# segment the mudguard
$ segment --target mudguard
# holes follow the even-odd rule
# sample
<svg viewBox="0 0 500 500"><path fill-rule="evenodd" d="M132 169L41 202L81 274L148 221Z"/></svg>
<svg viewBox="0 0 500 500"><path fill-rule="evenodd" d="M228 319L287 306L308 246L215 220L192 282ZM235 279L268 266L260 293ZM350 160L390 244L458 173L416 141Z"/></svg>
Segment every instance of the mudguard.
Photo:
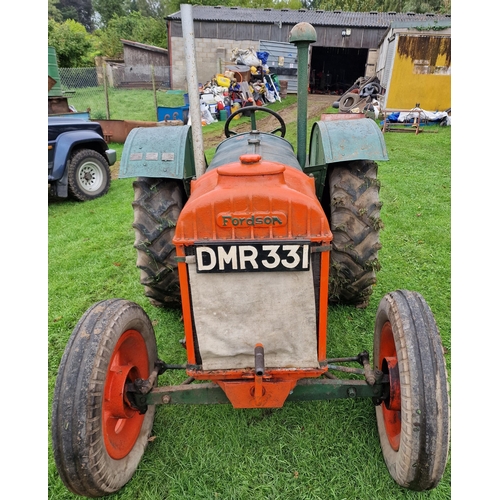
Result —
<svg viewBox="0 0 500 500"><path fill-rule="evenodd" d="M133 129L128 135L125 142L119 169L119 178L141 177L158 178L168 178L182 180L186 187L195 175L195 168L192 133L190 125L178 126L141 127Z"/></svg>
<svg viewBox="0 0 500 500"><path fill-rule="evenodd" d="M49 178L49 182L57 181L63 177L66 171L66 163L70 158L71 154L79 145L88 146L89 149L93 149L104 153L108 148L107 144L104 140L98 133L91 130L77 130L65 132L59 135L55 142L55 150L53 164L52 174ZM92 147L89 146L93 143Z"/></svg>
<svg viewBox="0 0 500 500"><path fill-rule="evenodd" d="M334 115L337 119L314 122L311 132L309 152L309 165L304 169L306 174L311 174L315 177L317 197L321 198L327 172L327 164L357 160L389 161L383 135L378 125L371 119L367 118L363 115L359 118L350 116L345 118L338 117Z"/></svg>

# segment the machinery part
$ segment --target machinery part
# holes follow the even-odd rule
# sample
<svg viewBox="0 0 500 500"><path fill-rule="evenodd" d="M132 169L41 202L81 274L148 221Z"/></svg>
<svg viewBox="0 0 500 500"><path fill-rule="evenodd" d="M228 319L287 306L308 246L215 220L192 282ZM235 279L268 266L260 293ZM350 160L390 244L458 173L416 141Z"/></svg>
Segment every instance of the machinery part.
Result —
<svg viewBox="0 0 500 500"><path fill-rule="evenodd" d="M251 130L257 130L255 116L255 112L260 111L268 113L274 116L280 122L280 126L269 133L274 134L277 132L281 132L281 137L284 137L286 133L286 125L282 117L276 112L270 109L259 106L247 106L238 109L227 118L224 129L225 137L228 138L232 135L238 134L234 131L228 128L234 117L245 112L250 114L251 122Z"/></svg>
<svg viewBox="0 0 500 500"><path fill-rule="evenodd" d="M86 201L94 199L104 195L108 192L110 186L111 174L108 163L104 157L96 151L89 149L81 149L74 154L71 158L68 169L68 185L70 193L74 198L80 201Z"/></svg>
<svg viewBox="0 0 500 500"><path fill-rule="evenodd" d="M367 120L363 114L338 114L328 114L329 119L322 120L314 123L311 130L309 153L309 165L304 168L305 174L314 176L315 182L316 194L322 201L323 208L326 214L330 212L329 202L328 181L327 177L329 170L326 166L334 169L334 164L350 162L357 160L388 161L387 150L382 132L378 124L373 120Z"/></svg>
<svg viewBox="0 0 500 500"><path fill-rule="evenodd" d="M361 99L359 94L357 93L348 92L342 96L339 100L339 112L347 112L351 109L357 106Z"/></svg>
<svg viewBox="0 0 500 500"><path fill-rule="evenodd" d="M185 194L180 182L170 179L148 178L139 177L133 184L134 190L134 203L133 201L135 239L134 246L137 251L137 258L136 265L141 270L140 281L145 288L145 294L153 305L160 307L179 307L181 302L179 281L175 247L172 242L179 215L185 203Z"/></svg>
<svg viewBox="0 0 500 500"><path fill-rule="evenodd" d="M355 90L358 91L368 84L375 81L376 80L378 81L377 77L373 76L374 77L360 77L354 82L352 86L347 89L344 93L345 94L346 94Z"/></svg>
<svg viewBox="0 0 500 500"><path fill-rule="evenodd" d="M263 344L259 343L257 343L254 350L255 354L255 373L258 377L264 375L265 371L265 362L264 349Z"/></svg>
<svg viewBox="0 0 500 500"><path fill-rule="evenodd" d="M362 97L371 97L381 93L382 90L380 85L374 82L367 84L360 90L360 94L358 94Z"/></svg>
<svg viewBox="0 0 500 500"><path fill-rule="evenodd" d="M52 411L52 442L55 461L60 477L68 489L76 494L91 497L101 496L115 492L129 481L143 455L153 424L155 407L150 405L144 415L129 405L125 392L126 385L138 378L147 379L153 369L157 354L156 340L150 320L141 307L132 302L121 299L112 299L96 303L85 312L70 337L61 361L55 387Z"/></svg>
<svg viewBox="0 0 500 500"><path fill-rule="evenodd" d="M390 396L376 408L376 416L383 456L392 477L399 485L414 490L421 491L434 488L442 477L447 461L449 446L449 405L446 367L441 340L433 315L427 303L419 293L405 290L400 290L387 294L381 301L376 315L374 342L374 367L390 375Z"/></svg>
<svg viewBox="0 0 500 500"><path fill-rule="evenodd" d="M119 167L119 178L139 178L139 177L176 179L184 182L185 191L189 194L189 186L192 179L196 176L194 154L194 147L191 126L184 125L180 126L154 127L134 127L127 136L124 146Z"/></svg>
<svg viewBox="0 0 500 500"><path fill-rule="evenodd" d="M348 113L352 111L359 107L359 113L361 113L363 108L366 104L372 97L363 97L356 93L348 93L341 97L339 101L339 113Z"/></svg>
<svg viewBox="0 0 500 500"><path fill-rule="evenodd" d="M374 162L365 160L347 162L334 164L328 174L329 180L331 215L331 227L334 237L332 241L329 300L332 303L354 304L359 308L367 307L373 286L376 282L376 271L380 270L378 251L381 247L379 240L379 232L383 225L380 219L379 184L377 180L378 165Z"/></svg>

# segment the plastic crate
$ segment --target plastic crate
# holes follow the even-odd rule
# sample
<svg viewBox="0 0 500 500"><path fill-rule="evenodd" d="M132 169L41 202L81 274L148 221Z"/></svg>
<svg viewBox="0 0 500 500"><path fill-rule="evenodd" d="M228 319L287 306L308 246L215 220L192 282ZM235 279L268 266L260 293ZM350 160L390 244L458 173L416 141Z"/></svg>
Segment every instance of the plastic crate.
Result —
<svg viewBox="0 0 500 500"><path fill-rule="evenodd" d="M181 120L185 125L188 121L189 109L189 104L184 106L176 107L167 107L157 106L157 120L160 121Z"/></svg>

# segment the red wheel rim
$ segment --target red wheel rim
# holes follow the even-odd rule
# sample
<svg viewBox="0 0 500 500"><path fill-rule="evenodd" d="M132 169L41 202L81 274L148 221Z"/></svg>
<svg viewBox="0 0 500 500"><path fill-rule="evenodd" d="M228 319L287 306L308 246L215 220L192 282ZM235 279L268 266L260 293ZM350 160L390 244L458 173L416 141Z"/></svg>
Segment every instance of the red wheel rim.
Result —
<svg viewBox="0 0 500 500"><path fill-rule="evenodd" d="M140 433L145 415L142 415L128 404L125 393L125 384L139 378L147 379L149 375L149 362L146 344L141 334L134 330L128 330L122 334L113 351L105 380L104 397L102 412L103 432L105 447L111 458L118 460L124 458L132 449Z"/></svg>
<svg viewBox="0 0 500 500"><path fill-rule="evenodd" d="M395 381L391 376L391 383L398 383L398 387L390 387L391 401L387 404L383 403L381 406L386 433L390 446L397 452L400 444L401 426L401 418L400 403L395 405L392 394L400 394L399 378ZM383 325L380 337L380 347L378 363L380 369L384 364L384 360L386 360L385 366L391 365L392 366L397 359L397 355L391 323L388 321ZM399 407L399 409L394 409L394 406Z"/></svg>

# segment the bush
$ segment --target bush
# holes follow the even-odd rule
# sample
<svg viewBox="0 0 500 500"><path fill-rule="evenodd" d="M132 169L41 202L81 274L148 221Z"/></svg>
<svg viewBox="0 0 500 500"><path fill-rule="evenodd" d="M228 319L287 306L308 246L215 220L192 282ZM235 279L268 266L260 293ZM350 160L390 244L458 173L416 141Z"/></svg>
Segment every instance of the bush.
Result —
<svg viewBox="0 0 500 500"><path fill-rule="evenodd" d="M48 45L54 47L56 51L58 66L67 68L78 67L88 67L94 65L94 58L92 37L87 32L83 25L71 19L66 20L62 23L58 23L52 19L48 19Z"/></svg>

